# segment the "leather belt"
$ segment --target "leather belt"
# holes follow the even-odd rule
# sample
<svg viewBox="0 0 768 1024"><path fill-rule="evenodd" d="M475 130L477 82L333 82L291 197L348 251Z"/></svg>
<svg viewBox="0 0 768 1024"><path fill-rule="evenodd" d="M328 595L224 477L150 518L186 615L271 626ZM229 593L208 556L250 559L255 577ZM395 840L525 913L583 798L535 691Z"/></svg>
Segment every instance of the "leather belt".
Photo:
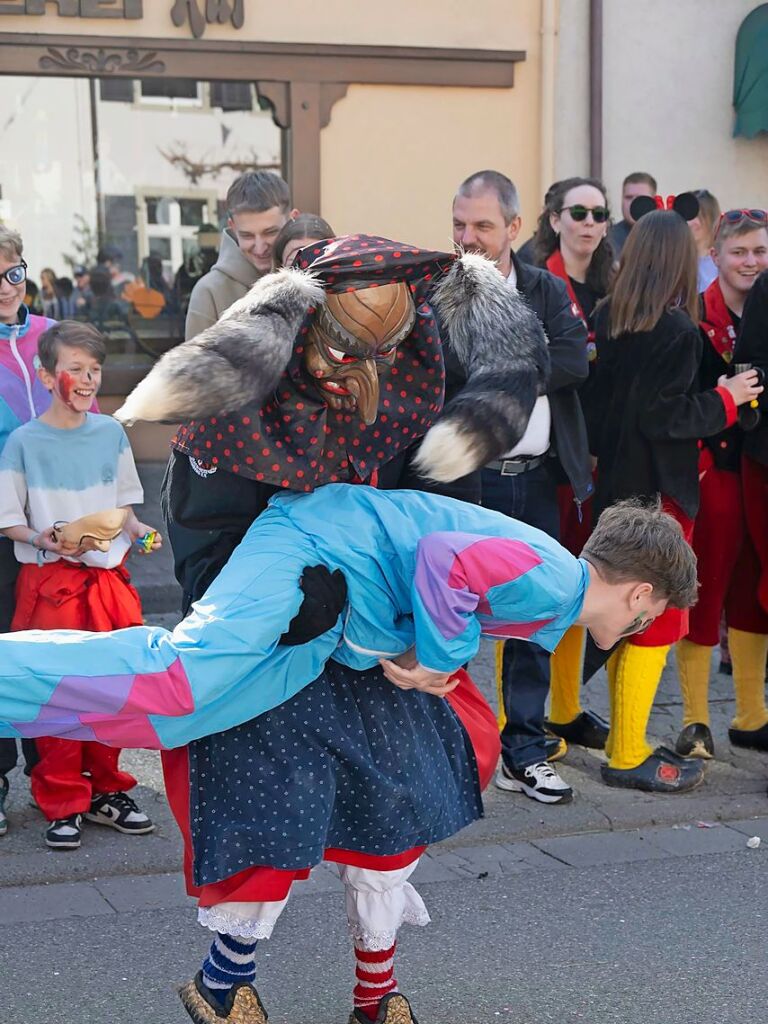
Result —
<svg viewBox="0 0 768 1024"><path fill-rule="evenodd" d="M487 464L485 468L499 472L501 476L515 476L532 470L544 464L548 454L538 456L529 458L498 460Z"/></svg>

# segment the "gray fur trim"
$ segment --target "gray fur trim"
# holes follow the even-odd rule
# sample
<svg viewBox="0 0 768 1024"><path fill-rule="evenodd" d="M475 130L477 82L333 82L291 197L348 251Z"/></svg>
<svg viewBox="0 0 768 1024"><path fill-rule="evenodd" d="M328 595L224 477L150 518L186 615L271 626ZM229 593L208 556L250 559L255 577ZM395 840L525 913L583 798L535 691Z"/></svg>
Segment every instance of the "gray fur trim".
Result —
<svg viewBox="0 0 768 1024"><path fill-rule="evenodd" d="M515 447L524 434L537 396L545 394L550 370L546 336L540 320L517 291L502 276L493 262L476 254L464 254L436 286L431 297L445 343L458 360L467 377L466 385L445 407L436 425L427 433L414 463L418 471L430 478L446 483L478 468Z"/></svg>
<svg viewBox="0 0 768 1024"><path fill-rule="evenodd" d="M310 273L293 269L282 269L260 279L245 296L227 309L216 324L165 354L128 397L114 416L126 424L137 420L177 422L225 414L254 401L263 402L275 388L291 357L296 336L309 308L324 301L324 288Z"/></svg>

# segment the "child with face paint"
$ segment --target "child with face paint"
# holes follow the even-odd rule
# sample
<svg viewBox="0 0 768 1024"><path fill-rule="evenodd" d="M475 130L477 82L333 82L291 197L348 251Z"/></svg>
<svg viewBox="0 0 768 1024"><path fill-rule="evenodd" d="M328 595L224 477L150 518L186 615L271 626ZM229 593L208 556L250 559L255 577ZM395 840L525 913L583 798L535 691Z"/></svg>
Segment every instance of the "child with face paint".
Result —
<svg viewBox="0 0 768 1024"><path fill-rule="evenodd" d="M37 378L52 397L48 409L13 432L0 455L0 532L14 543L14 551L21 568L16 587L16 607L10 629L86 629L99 632L142 624L141 603L123 563L132 543L152 531L134 515L130 505L143 501L143 493L124 428L110 417L93 412L106 352L102 337L92 325L64 321L47 329L38 341ZM120 750L82 741L42 738L38 744L39 761L31 771L31 794L50 823L46 833L46 845L60 850L80 847L83 816L130 834L144 834L155 827L124 792L137 784L135 778L117 768ZM53 526L117 506L129 510L125 527L106 552L98 550L91 539L69 544Z"/></svg>

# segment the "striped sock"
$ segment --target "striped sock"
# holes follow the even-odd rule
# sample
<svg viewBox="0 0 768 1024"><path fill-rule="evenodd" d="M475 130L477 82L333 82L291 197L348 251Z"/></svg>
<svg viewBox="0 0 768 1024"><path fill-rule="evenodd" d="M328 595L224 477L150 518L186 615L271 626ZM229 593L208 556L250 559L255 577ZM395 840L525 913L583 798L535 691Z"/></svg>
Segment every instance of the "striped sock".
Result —
<svg viewBox="0 0 768 1024"><path fill-rule="evenodd" d="M355 945L356 968L357 982L353 992L354 1007L364 1012L372 1021L376 1019L381 1001L385 996L397 990L397 985L394 975L394 966L396 943L387 950L369 951Z"/></svg>
<svg viewBox="0 0 768 1024"><path fill-rule="evenodd" d="M253 982L256 974L255 961L255 952L258 941L242 937L218 932L202 967L203 982L208 990L223 1004L230 989L238 982Z"/></svg>

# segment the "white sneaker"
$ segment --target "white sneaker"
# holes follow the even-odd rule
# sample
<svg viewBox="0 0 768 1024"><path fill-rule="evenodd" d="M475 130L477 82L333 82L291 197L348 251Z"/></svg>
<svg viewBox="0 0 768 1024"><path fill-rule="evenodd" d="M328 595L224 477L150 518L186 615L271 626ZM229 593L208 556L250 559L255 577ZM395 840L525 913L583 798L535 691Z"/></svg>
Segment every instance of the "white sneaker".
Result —
<svg viewBox="0 0 768 1024"><path fill-rule="evenodd" d="M502 762L495 777L496 788L512 792L521 792L530 798L543 803L569 803L573 797L573 791L549 763L545 761L519 769L510 770Z"/></svg>

